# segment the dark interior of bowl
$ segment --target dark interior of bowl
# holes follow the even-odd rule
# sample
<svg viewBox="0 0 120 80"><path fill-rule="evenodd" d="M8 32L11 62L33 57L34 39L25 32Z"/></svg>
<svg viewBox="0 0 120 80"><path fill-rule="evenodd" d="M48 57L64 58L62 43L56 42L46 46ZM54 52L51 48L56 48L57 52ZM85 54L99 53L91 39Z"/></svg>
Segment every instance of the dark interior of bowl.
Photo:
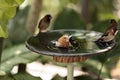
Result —
<svg viewBox="0 0 120 80"><path fill-rule="evenodd" d="M79 30L51 30L53 31L43 32L45 33L40 33L29 38L28 39L26 43L27 48L34 52L46 55L57 56L83 56L97 54L102 53L108 51L114 47L115 43L114 41L108 42L111 44L104 43L94 42L103 34L98 32L93 31ZM75 37L75 38L79 43L80 45L77 47L64 48L60 48L55 46L55 42L63 35L65 34L66 34L66 35Z"/></svg>

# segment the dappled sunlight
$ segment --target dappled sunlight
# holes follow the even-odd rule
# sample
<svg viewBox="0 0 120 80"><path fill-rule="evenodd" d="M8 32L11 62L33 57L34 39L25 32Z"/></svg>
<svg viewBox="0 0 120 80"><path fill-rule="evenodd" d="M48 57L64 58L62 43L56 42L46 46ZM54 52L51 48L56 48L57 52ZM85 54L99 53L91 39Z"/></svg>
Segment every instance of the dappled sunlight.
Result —
<svg viewBox="0 0 120 80"><path fill-rule="evenodd" d="M67 75L67 68L54 65L50 64L46 64L44 65L38 62L34 62L27 65L27 72L34 76L40 77L44 80L50 80L57 74L58 74L62 77L68 76ZM86 74L88 73L83 72L78 69L75 69L74 72L74 76L77 76ZM45 77L46 76L48 77Z"/></svg>
<svg viewBox="0 0 120 80"><path fill-rule="evenodd" d="M6 64L11 64L11 61L7 61Z"/></svg>
<svg viewBox="0 0 120 80"><path fill-rule="evenodd" d="M18 70L18 66L14 66L12 70L11 71L12 74L17 74Z"/></svg>
<svg viewBox="0 0 120 80"><path fill-rule="evenodd" d="M15 53L17 55L21 54L23 52L20 50L16 50Z"/></svg>

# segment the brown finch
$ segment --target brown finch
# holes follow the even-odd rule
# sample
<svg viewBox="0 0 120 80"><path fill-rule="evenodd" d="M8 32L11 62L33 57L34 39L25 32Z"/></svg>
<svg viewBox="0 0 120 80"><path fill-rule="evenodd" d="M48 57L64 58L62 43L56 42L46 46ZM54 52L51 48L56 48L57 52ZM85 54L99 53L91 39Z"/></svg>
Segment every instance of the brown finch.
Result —
<svg viewBox="0 0 120 80"><path fill-rule="evenodd" d="M57 48L58 47L69 48L70 46L69 38L68 35L64 35L60 37L56 43Z"/></svg>
<svg viewBox="0 0 120 80"><path fill-rule="evenodd" d="M48 14L44 16L40 21L38 25L39 31L40 32L41 32L47 29L49 26L51 19L52 18L50 14Z"/></svg>
<svg viewBox="0 0 120 80"><path fill-rule="evenodd" d="M118 31L117 25L118 26L117 22L113 19L110 20L110 25L109 26L106 30L104 34L98 39L98 41L107 42L108 42L114 39Z"/></svg>

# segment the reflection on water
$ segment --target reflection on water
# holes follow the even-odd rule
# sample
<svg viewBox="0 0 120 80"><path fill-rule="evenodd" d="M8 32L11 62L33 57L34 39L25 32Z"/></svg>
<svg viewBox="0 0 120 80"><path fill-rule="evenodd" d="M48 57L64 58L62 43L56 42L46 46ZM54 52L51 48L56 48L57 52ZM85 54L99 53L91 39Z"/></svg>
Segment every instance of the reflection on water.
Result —
<svg viewBox="0 0 120 80"><path fill-rule="evenodd" d="M32 46L36 49L40 51L51 52L53 52L57 54L62 53L77 54L83 54L81 53L87 54L91 52L98 51L96 50L101 50L101 49L98 44L97 45L95 41L101 36L101 33L93 31L76 30L69 30L71 31L67 30L69 31L59 30L60 31L55 30L57 31L46 32L44 33L40 33L37 35L32 37L28 40L28 44ZM63 48L57 47L56 48L55 43L58 39L59 38L63 35L66 34L69 36L73 36L78 43L79 41L79 46L75 47ZM106 48L105 46L103 49Z"/></svg>
<svg viewBox="0 0 120 80"><path fill-rule="evenodd" d="M95 41L95 42L97 46L101 49L103 49L113 45L114 42L115 44L115 40L110 40L112 41L105 42L98 40Z"/></svg>
<svg viewBox="0 0 120 80"><path fill-rule="evenodd" d="M53 38L53 40L49 41L49 45L48 43L47 48L49 48L49 49L54 51L57 52L67 53L65 52L70 53L81 53L79 52L84 53L86 53L96 50L96 49L99 50L98 46L97 46L95 42L94 44L94 40L98 38L100 36L100 32L99 34L97 34L94 32L87 32L83 31L79 32L72 31L71 33L71 31L66 33L69 37L70 36L71 36L75 38L75 39L79 44L79 46L74 46L76 47L72 46L68 48L58 47L55 46L55 44L58 38L57 39ZM59 37L62 37L60 36L64 34L66 34L64 32L62 33L61 34Z"/></svg>

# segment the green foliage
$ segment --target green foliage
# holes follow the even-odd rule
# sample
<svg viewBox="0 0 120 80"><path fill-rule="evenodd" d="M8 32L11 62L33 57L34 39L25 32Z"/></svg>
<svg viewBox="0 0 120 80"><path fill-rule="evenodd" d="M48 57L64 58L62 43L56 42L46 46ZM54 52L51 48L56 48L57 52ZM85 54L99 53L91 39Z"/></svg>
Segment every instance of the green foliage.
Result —
<svg viewBox="0 0 120 80"><path fill-rule="evenodd" d="M114 0L102 0L99 2L96 0L92 0L94 1L90 1L90 10L92 10L96 7L98 9L99 13L104 13L104 14L109 12L113 12L112 11L114 8L113 4ZM99 5L98 6L98 4L99 4ZM105 7L106 7L106 8L105 9Z"/></svg>
<svg viewBox="0 0 120 80"><path fill-rule="evenodd" d="M52 80L65 80L65 79L57 74L57 75L54 76Z"/></svg>
<svg viewBox="0 0 120 80"><path fill-rule="evenodd" d="M28 6L23 9L22 10L18 10L16 16L12 19L10 20L8 24L9 28L8 30L9 32L9 38L8 36L9 41L13 44L19 44L25 42L25 41L27 38L28 34L26 28L27 15L28 15L29 6ZM19 38L18 36L19 34Z"/></svg>
<svg viewBox="0 0 120 80"><path fill-rule="evenodd" d="M1 75L5 74L10 73L11 70L14 66L19 64L22 63L26 64L31 62L39 58L39 54L32 53L32 52L27 49L26 49L25 45L17 45L19 46L15 46L11 48L4 51L3 50L2 60L0 68L0 75Z"/></svg>
<svg viewBox="0 0 120 80"><path fill-rule="evenodd" d="M101 0L100 2L96 0L92 0L94 1L89 1L89 5L90 17L92 23L96 23L101 20L107 20L105 19L115 18L115 16L113 16L113 10L115 10L114 1L115 0Z"/></svg>
<svg viewBox="0 0 120 80"><path fill-rule="evenodd" d="M58 15L56 18L54 23L52 27L54 28L52 29L85 29L85 25L83 21L80 16L80 14L78 14L75 10L67 8L64 8Z"/></svg>
<svg viewBox="0 0 120 80"><path fill-rule="evenodd" d="M100 21L96 23L93 24L93 26L92 30L96 31L101 32L103 33L106 29L107 27L108 29L109 24L109 20L103 20L105 21Z"/></svg>
<svg viewBox="0 0 120 80"><path fill-rule="evenodd" d="M9 19L13 17L14 15L15 17L16 12L16 8L25 0L0 0L0 37L4 37L4 38L8 37L7 24Z"/></svg>
<svg viewBox="0 0 120 80"><path fill-rule="evenodd" d="M46 64L50 62L53 62L53 58L50 56L40 56L40 58L36 60L39 61L43 64Z"/></svg>
<svg viewBox="0 0 120 80"><path fill-rule="evenodd" d="M93 59L90 58L88 59L84 62L81 62L80 65L86 68L86 72L90 72L93 73L97 78L99 76L99 73L101 69L102 63L100 61ZM100 74L102 77L102 78L107 77L109 77L110 73L108 73L108 69L105 65L105 62L104 65L102 69L102 74ZM93 57L95 57L94 55Z"/></svg>
<svg viewBox="0 0 120 80"><path fill-rule="evenodd" d="M72 3L76 4L80 2L79 0L59 0L59 1L62 7L63 5L63 7L70 3Z"/></svg>
<svg viewBox="0 0 120 80"><path fill-rule="evenodd" d="M0 77L0 80L42 80L42 79L38 77L34 77L31 75L27 73L19 73L14 75L8 74L10 75Z"/></svg>

